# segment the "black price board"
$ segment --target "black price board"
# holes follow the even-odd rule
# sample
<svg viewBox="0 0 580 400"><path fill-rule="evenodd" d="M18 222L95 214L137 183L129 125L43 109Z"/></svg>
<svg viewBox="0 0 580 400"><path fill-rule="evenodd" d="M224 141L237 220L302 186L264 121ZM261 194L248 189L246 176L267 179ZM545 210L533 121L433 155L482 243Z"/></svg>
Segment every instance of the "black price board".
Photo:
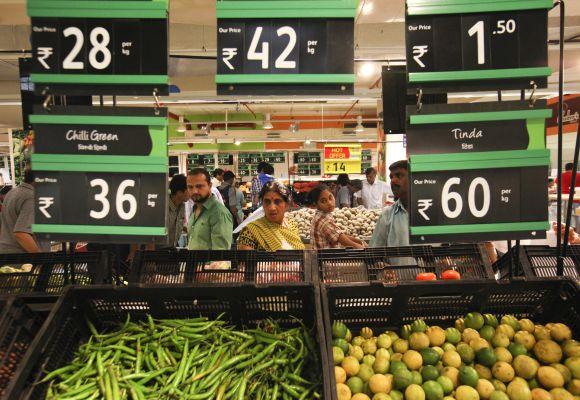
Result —
<svg viewBox="0 0 580 400"><path fill-rule="evenodd" d="M287 160L284 153L264 153L263 156L263 160L266 162L274 164L277 163L283 163Z"/></svg>
<svg viewBox="0 0 580 400"><path fill-rule="evenodd" d="M32 162L67 162L78 163L91 162L115 164L145 163L150 164L167 164L167 109L160 109L157 115L152 108L98 108L79 106L68 107L54 107L47 111L40 107L35 107L35 114L30 117L35 133L34 152L32 156Z"/></svg>
<svg viewBox="0 0 580 400"><path fill-rule="evenodd" d="M316 155L312 155L312 154L308 157L308 161L307 162L311 163L315 163L319 164L321 161L321 157L320 153L313 153Z"/></svg>
<svg viewBox="0 0 580 400"><path fill-rule="evenodd" d="M308 163L309 161L309 157L308 153L304 153L300 152L294 154L294 162L295 164L299 164Z"/></svg>
<svg viewBox="0 0 580 400"><path fill-rule="evenodd" d="M507 89L523 89L529 87L532 80L539 87L546 87L548 77L552 72L548 65L548 53L547 49L548 31L547 13L552 6L552 0L516 0L508 2L500 2L479 0L468 2L457 0L442 2L438 0L407 0L406 31L406 43L409 89L421 88L425 91L445 91Z"/></svg>
<svg viewBox="0 0 580 400"><path fill-rule="evenodd" d="M98 2L88 0L60 1L53 6L44 0L28 0L28 13L31 18L31 37L34 66L31 78L35 84L37 93L73 95L150 95L155 91L160 95L168 95L168 2L155 0L131 1L108 1L106 7Z"/></svg>
<svg viewBox="0 0 580 400"><path fill-rule="evenodd" d="M312 176L316 176L321 175L321 169L320 165L310 165L309 169L311 177Z"/></svg>
<svg viewBox="0 0 580 400"><path fill-rule="evenodd" d="M246 153L239 153L238 158L238 165L247 164L250 162L250 154Z"/></svg>
<svg viewBox="0 0 580 400"><path fill-rule="evenodd" d="M252 164L258 164L258 163L263 161L263 159L262 154L258 153L256 154L251 154L249 159L249 163Z"/></svg>
<svg viewBox="0 0 580 400"><path fill-rule="evenodd" d="M368 161L372 161L372 154L370 150L363 150L361 154L362 160L362 162Z"/></svg>
<svg viewBox="0 0 580 400"><path fill-rule="evenodd" d="M310 175L310 170L309 165L299 165L298 168L298 175L306 176Z"/></svg>
<svg viewBox="0 0 580 400"><path fill-rule="evenodd" d="M424 105L418 114L415 106L407 106L407 113L410 117L407 129L408 150L410 155L424 155L432 161L441 154L457 153L464 154L483 152L536 150L545 149L545 129L546 119L552 115L552 111L546 108L546 101L538 100L531 108L529 103L517 101L510 102L439 105Z"/></svg>
<svg viewBox="0 0 580 400"><path fill-rule="evenodd" d="M235 1L217 1L217 28L218 48L216 81L219 95L256 94L354 94L354 20L358 0L327 0L323 2L284 0L275 2Z"/></svg>
<svg viewBox="0 0 580 400"><path fill-rule="evenodd" d="M233 155L231 154L224 154L220 153L219 155L218 153L218 164L221 166L229 166L234 164L233 159Z"/></svg>
<svg viewBox="0 0 580 400"><path fill-rule="evenodd" d="M118 172L54 171L35 170L35 223L32 228L35 234L54 240L81 240L105 242L130 243L162 242L166 240L165 220L167 195L167 173Z"/></svg>
<svg viewBox="0 0 580 400"><path fill-rule="evenodd" d="M428 170L422 171L420 165L413 165L410 180L411 194L410 207L411 243L426 243L535 238L545 238L548 227L548 199L546 186L549 162L546 157L542 165L500 168L500 165L509 165L510 161L494 160L468 164L457 163L456 169ZM524 161L519 164L534 164Z"/></svg>

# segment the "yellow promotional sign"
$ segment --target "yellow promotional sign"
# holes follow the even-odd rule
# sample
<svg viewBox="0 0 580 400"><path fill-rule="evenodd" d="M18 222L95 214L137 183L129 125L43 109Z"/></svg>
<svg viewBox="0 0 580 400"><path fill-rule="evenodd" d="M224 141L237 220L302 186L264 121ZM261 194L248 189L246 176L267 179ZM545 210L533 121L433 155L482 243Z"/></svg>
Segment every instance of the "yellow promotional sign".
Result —
<svg viewBox="0 0 580 400"><path fill-rule="evenodd" d="M362 148L360 144L329 144L325 146L324 170L325 174L329 175L345 173L350 174L361 174Z"/></svg>

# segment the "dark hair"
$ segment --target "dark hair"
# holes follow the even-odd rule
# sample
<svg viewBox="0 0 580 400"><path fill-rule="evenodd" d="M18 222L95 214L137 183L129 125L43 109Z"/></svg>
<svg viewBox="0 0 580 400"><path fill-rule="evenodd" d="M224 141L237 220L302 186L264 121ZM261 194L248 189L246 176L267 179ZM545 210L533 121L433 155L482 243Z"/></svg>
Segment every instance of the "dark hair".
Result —
<svg viewBox="0 0 580 400"><path fill-rule="evenodd" d="M309 194L308 195L308 199L310 204L315 205L318 201L321 195L324 191L330 191L329 187L323 184L319 184L318 186L311 190Z"/></svg>
<svg viewBox="0 0 580 400"><path fill-rule="evenodd" d="M185 192L187 189L187 180L185 176L181 174L178 174L173 176L171 180L169 185L169 189L171 194L175 194L180 191Z"/></svg>
<svg viewBox="0 0 580 400"><path fill-rule="evenodd" d="M34 175L32 170L30 167L26 167L24 171L23 182L28 184L32 184L34 181Z"/></svg>
<svg viewBox="0 0 580 400"><path fill-rule="evenodd" d="M344 186L348 185L350 182L350 180L348 174L344 173L340 174L339 174L337 178L337 184Z"/></svg>
<svg viewBox="0 0 580 400"><path fill-rule="evenodd" d="M287 187L281 183L274 181L272 181L265 184L261 190L259 198L261 202L267 193L272 192L276 193L281 196L283 200L288 204L290 200L290 193Z"/></svg>
<svg viewBox="0 0 580 400"><path fill-rule="evenodd" d="M389 166L389 170L392 171L393 171L397 169L404 169L408 171L409 167L408 161L406 160L400 160L393 163Z"/></svg>
<svg viewBox="0 0 580 400"><path fill-rule="evenodd" d="M357 190L363 189L362 188L363 185L361 180L360 179L356 179L351 181L351 185Z"/></svg>
<svg viewBox="0 0 580 400"><path fill-rule="evenodd" d="M214 176L212 177L216 177L224 174L224 170L220 168L218 168L214 170L212 175Z"/></svg>
<svg viewBox="0 0 580 400"><path fill-rule="evenodd" d="M272 164L266 163L266 164L263 169L263 171L265 174L272 175L274 174L274 168Z"/></svg>
<svg viewBox="0 0 580 400"><path fill-rule="evenodd" d="M235 179L235 174L231 171L226 171L223 176L224 181L229 181Z"/></svg>
<svg viewBox="0 0 580 400"><path fill-rule="evenodd" d="M257 172L259 173L263 172L266 165L268 165L268 163L264 161L260 161L258 164L257 168Z"/></svg>
<svg viewBox="0 0 580 400"><path fill-rule="evenodd" d="M206 179L207 183L211 185L211 178L209 172L204 168L195 168L191 170L190 170L188 174L190 176L200 175L204 175L205 179Z"/></svg>
<svg viewBox="0 0 580 400"><path fill-rule="evenodd" d="M567 171L571 171L573 169L574 165L573 163L567 163L565 166L565 170Z"/></svg>
<svg viewBox="0 0 580 400"><path fill-rule="evenodd" d="M371 167L365 170L365 175L367 176L374 172L376 173L376 172L375 168Z"/></svg>

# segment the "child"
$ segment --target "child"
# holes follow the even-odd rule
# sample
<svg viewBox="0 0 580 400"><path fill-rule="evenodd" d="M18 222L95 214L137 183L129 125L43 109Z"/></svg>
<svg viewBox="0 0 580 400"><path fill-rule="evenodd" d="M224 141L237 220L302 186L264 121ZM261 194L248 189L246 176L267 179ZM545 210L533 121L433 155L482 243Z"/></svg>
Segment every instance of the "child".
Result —
<svg viewBox="0 0 580 400"><path fill-rule="evenodd" d="M350 247L358 249L362 249L366 247L365 243L358 239L340 232L331 214L335 207L335 199L332 193L328 187L324 185L319 185L310 192L310 203L316 207L316 213L312 220L311 227L311 244L313 249L336 248L340 245L344 247Z"/></svg>

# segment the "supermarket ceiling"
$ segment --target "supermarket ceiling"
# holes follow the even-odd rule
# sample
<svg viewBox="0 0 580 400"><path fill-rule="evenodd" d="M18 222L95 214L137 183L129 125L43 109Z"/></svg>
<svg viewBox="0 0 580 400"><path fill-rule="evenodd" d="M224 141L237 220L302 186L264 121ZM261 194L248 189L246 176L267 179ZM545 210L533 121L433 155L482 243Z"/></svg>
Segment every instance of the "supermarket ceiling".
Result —
<svg viewBox="0 0 580 400"><path fill-rule="evenodd" d="M405 60L404 33L404 0L361 0L356 21L355 38L356 49L355 54L357 77L354 97L347 99L326 99L322 102L299 98L258 99L242 99L242 107L248 109L243 103L247 102L253 113L316 115L325 112L343 114L351 109L361 114L375 116L381 96L380 85L380 71L382 65L401 63ZM215 0L170 0L170 49L171 53L170 68L171 81L181 92L163 100L169 104L171 113L185 115L224 112L228 110L239 111L238 103L222 104L223 99L217 96L214 82L216 46L216 29ZM0 0L0 130L21 125L19 104L18 59L20 50L29 50L29 21L26 15L25 0ZM565 67L566 91L571 92L580 92L580 43L567 43ZM580 0L567 1L565 38L580 37ZM550 14L549 40L558 40L559 11L554 9ZM455 102L477 101L496 98L494 93L473 97L457 94L450 99ZM550 66L557 71L558 67L558 44L551 44L549 48ZM558 76L556 72L550 79L550 87L541 94L546 97L552 97L556 91ZM152 99L140 98L120 98L120 104L150 104Z"/></svg>

